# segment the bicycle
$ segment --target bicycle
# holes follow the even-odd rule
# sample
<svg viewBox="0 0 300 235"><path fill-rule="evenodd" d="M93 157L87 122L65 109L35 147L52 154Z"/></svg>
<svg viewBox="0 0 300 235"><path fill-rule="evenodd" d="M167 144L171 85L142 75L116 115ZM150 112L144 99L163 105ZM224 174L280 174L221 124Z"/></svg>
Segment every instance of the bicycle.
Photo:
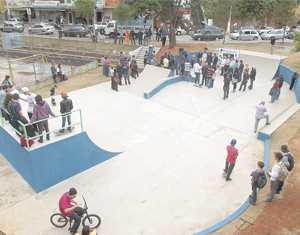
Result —
<svg viewBox="0 0 300 235"><path fill-rule="evenodd" d="M85 199L84 196L82 196L84 201L84 207L83 205L84 213L81 215L80 215L82 218L85 213L86 215L82 221L82 225L83 227L88 225L91 229L99 227L101 223L101 219L98 215L94 214L88 214L87 209L88 211L88 207ZM64 216L60 213L54 213L50 218L51 223L56 227L62 228L66 226L69 221L69 229L67 230L70 230L72 226L72 222L73 220L68 217Z"/></svg>

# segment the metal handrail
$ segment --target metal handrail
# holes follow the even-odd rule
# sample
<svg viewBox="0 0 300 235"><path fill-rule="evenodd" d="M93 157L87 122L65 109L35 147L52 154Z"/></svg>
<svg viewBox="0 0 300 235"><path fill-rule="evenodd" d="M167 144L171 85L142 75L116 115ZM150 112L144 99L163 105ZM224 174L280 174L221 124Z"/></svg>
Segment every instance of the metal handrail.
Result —
<svg viewBox="0 0 300 235"><path fill-rule="evenodd" d="M77 109L79 110L74 110L69 112L57 115L55 116L58 117L63 116L67 116L73 114L71 113L79 112L80 114L80 122L75 123L70 125L65 126L64 128L60 128L56 130L51 131L44 133L40 134L42 135L37 135L33 137L28 137L26 129L26 127L30 125L28 124L24 124L20 121L18 121L19 125L20 125L23 127L27 150L30 151L29 140L30 140L49 134L55 132L57 132L65 128L71 127L77 125L81 124L81 132L83 132L83 128L82 115L81 109ZM36 124L43 121L49 120L54 118L56 118L51 116L51 117L46 118L41 120L36 121L30 124ZM17 134L21 135L23 133L21 133L12 126L9 122L5 121ZM2 114L1 110L0 113L0 117L2 121L2 126L4 126Z"/></svg>

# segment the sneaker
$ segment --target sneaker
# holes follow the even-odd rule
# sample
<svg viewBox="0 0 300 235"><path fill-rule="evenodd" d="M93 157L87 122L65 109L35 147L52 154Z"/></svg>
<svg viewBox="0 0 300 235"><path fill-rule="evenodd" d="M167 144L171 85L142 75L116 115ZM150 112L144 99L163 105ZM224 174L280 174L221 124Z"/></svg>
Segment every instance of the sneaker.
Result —
<svg viewBox="0 0 300 235"><path fill-rule="evenodd" d="M43 143L43 140L41 139L38 140L39 143Z"/></svg>
<svg viewBox="0 0 300 235"><path fill-rule="evenodd" d="M268 203L272 203L272 200L266 199L267 200L263 200L263 202Z"/></svg>
<svg viewBox="0 0 300 235"><path fill-rule="evenodd" d="M228 173L224 170L226 169L223 169L223 172L227 174Z"/></svg>
<svg viewBox="0 0 300 235"><path fill-rule="evenodd" d="M270 125L270 123L266 123L266 125Z"/></svg>
<svg viewBox="0 0 300 235"><path fill-rule="evenodd" d="M226 179L226 181L233 181L231 180L233 179L230 178Z"/></svg>
<svg viewBox="0 0 300 235"><path fill-rule="evenodd" d="M276 191L275 194L280 194L280 191Z"/></svg>
<svg viewBox="0 0 300 235"><path fill-rule="evenodd" d="M50 136L48 134L46 137L47 140L50 140Z"/></svg>
<svg viewBox="0 0 300 235"><path fill-rule="evenodd" d="M251 205L252 204L254 206L257 204L255 203L250 199L249 201Z"/></svg>
<svg viewBox="0 0 300 235"><path fill-rule="evenodd" d="M63 133L64 133L64 130L61 130L58 132Z"/></svg>

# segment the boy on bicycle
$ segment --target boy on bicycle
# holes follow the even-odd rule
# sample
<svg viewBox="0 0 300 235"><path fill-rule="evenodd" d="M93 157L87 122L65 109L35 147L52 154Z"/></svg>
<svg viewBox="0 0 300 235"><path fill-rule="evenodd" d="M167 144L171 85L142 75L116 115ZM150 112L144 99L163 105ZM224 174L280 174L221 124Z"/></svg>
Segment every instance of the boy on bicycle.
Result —
<svg viewBox="0 0 300 235"><path fill-rule="evenodd" d="M80 207L82 203L78 203L74 200L75 196L76 198L77 192L75 188L72 188L62 196L59 202L59 208L62 215L68 217L74 221L72 228L70 229L70 233L73 235L76 233L81 221L81 215L84 214L84 209Z"/></svg>

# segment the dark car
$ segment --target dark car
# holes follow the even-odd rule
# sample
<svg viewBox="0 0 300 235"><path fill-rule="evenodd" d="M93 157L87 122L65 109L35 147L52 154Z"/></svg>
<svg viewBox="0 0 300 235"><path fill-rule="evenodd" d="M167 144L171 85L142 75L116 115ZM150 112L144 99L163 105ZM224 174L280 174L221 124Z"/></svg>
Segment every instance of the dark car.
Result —
<svg viewBox="0 0 300 235"><path fill-rule="evenodd" d="M89 34L90 32L89 30L82 26L75 26L71 27L65 30L61 30L60 33L63 36L72 36L83 37Z"/></svg>
<svg viewBox="0 0 300 235"><path fill-rule="evenodd" d="M199 31L198 29L193 35L192 33L191 37L195 40L216 40L223 39L224 36L222 31L218 29L210 29L204 28Z"/></svg>

